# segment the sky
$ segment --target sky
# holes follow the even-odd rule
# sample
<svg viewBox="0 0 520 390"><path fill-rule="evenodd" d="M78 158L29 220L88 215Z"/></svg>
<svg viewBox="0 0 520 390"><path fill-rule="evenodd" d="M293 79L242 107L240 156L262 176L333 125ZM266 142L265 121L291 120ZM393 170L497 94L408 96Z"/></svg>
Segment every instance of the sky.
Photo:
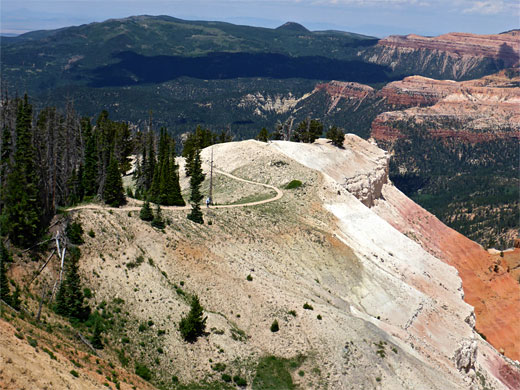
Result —
<svg viewBox="0 0 520 390"><path fill-rule="evenodd" d="M520 27L520 0L514 0L194 0L188 1L170 0L0 0L0 34L18 34L33 30L50 29L101 21L112 18L121 18L134 15L166 15L189 20L214 20L248 25L274 28L288 21L298 22L311 30L321 30L332 29L359 33L373 36L382 37L393 34L407 34L412 33L431 36L451 32L468 32L480 34L493 34Z"/></svg>

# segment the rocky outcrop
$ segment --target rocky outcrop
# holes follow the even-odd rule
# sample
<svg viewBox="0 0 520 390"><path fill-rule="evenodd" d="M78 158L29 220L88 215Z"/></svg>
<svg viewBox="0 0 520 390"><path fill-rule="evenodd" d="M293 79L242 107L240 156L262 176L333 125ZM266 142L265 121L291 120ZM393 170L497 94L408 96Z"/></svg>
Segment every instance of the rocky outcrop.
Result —
<svg viewBox="0 0 520 390"><path fill-rule="evenodd" d="M506 355L517 358L519 334L515 326L519 308L520 286L508 275L490 275L484 268L491 263L489 255L478 245L444 225L436 218L409 199L387 181L370 209L353 199L352 195L363 201L358 186L367 185L367 193L375 190L367 176L370 169L378 171L381 163L377 160L386 156L383 151L353 135L347 133L343 150L334 148L323 139L312 145L275 142L275 148L302 164L323 173L326 178L322 196L326 207L338 220L338 237L361 256L363 267L373 280L380 278L384 291L367 280L356 286L361 295L360 302L362 309L355 303L350 307L353 313L367 319L366 315L378 316L375 325L391 331L397 337L407 339L419 356L425 356L441 370L451 367L460 374L464 381L463 388L478 389L483 377L487 384L508 389L517 389L514 379L519 375L518 369L480 337L474 329L485 334L495 347L503 348ZM475 306L477 314L461 305L452 312L456 300L463 300ZM358 185L349 188L345 177L358 177ZM407 284L399 287L400 292L396 292L395 275ZM452 267L444 268L437 263L438 258ZM429 253L426 257L417 247ZM396 231L402 232L401 236L395 235ZM382 270L385 276L377 276ZM407 304L402 300L406 294ZM454 280L452 271L458 276ZM426 388L435 387L430 383Z"/></svg>
<svg viewBox="0 0 520 390"><path fill-rule="evenodd" d="M502 350L506 356L516 360L520 360L520 329L517 325L517 320L520 316L520 285L513 275L505 269L495 272L494 267L495 262L492 256L479 245L446 226L434 216L413 202L392 185L385 185L382 192L385 201L377 201L374 211L397 229L415 240L431 253L457 269L462 281L465 301L475 307L476 323L475 328L498 350Z"/></svg>
<svg viewBox="0 0 520 390"><path fill-rule="evenodd" d="M484 57L503 60L505 67L509 67L518 63L519 57L519 51L518 44L520 37L520 30L516 30L505 33L494 35L479 35L467 33L453 33L445 34L435 37L426 37L413 34L402 36L391 36L379 41L377 45L399 49L428 50L434 50L447 53L452 56L461 57L467 56Z"/></svg>
<svg viewBox="0 0 520 390"><path fill-rule="evenodd" d="M298 103L306 98L308 94L298 98L290 92L285 95L279 94L273 95L263 94L259 92L253 94L248 94L242 97L238 105L239 108L247 108L254 109L253 113L258 116L263 116L267 113L285 114L294 108Z"/></svg>
<svg viewBox="0 0 520 390"><path fill-rule="evenodd" d="M495 35L480 35L464 33L451 33L433 37L424 37L413 34L405 36L391 36L379 41L377 45L360 53L365 60L390 67L398 74L419 74L425 76L437 78L464 79L479 77L500 69L517 65L519 61L520 51L518 43L520 36L520 30L514 30L509 32Z"/></svg>
<svg viewBox="0 0 520 390"><path fill-rule="evenodd" d="M496 139L520 139L520 76L510 77L508 73L504 71L499 74L465 82L438 81L421 77L408 77L402 81L389 84L380 93L385 95L387 101L405 104L425 105L434 104L429 107L415 107L400 111L384 112L373 121L371 135L377 140L389 142L406 137L406 130L410 122L429 130L428 135L437 138L450 138L472 143L485 142Z"/></svg>

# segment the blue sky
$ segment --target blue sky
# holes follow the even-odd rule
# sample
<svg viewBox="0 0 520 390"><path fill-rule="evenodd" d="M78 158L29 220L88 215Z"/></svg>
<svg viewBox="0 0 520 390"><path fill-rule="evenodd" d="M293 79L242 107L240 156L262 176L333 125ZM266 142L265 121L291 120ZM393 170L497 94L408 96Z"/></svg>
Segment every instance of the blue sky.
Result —
<svg viewBox="0 0 520 390"><path fill-rule="evenodd" d="M142 14L157 15L168 15L189 20L216 20L234 23L268 27L276 27L287 21L297 21L312 30L334 29L354 32L377 36L414 33L424 35L435 35L455 31L485 34L496 33L520 27L519 0L194 0L190 1L168 0L0 0L1 33L20 33L40 29L50 29Z"/></svg>

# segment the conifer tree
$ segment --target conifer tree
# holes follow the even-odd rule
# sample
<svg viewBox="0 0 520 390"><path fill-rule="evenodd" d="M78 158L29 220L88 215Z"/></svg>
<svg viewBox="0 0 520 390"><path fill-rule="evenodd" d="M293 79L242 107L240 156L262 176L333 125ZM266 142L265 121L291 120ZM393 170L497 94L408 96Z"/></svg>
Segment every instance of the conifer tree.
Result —
<svg viewBox="0 0 520 390"><path fill-rule="evenodd" d="M103 344L101 334L102 336L102 327L101 320L98 315L96 319L94 326L93 334L91 340L92 346L96 349L103 349Z"/></svg>
<svg viewBox="0 0 520 390"><path fill-rule="evenodd" d="M84 321L88 318L90 311L89 306L84 303L84 296L82 290L78 264L80 256L80 250L76 247L72 247L69 251L68 263L65 277L61 285L56 298L56 312L61 315L73 319Z"/></svg>
<svg viewBox="0 0 520 390"><path fill-rule="evenodd" d="M140 216L141 220L148 221L152 221L154 217L148 200L145 200L142 207L140 211Z"/></svg>
<svg viewBox="0 0 520 390"><path fill-rule="evenodd" d="M179 325L179 329L184 340L191 342L195 342L197 338L203 335L205 330L207 317L203 317L203 308L200 303L199 299L195 294L192 298L190 311L187 316L182 318Z"/></svg>
<svg viewBox="0 0 520 390"><path fill-rule="evenodd" d="M82 126L86 142L84 156L84 169L82 177L84 192L86 196L94 196L97 194L98 186L98 152L96 142L96 138L92 131L92 127L89 118L82 118Z"/></svg>
<svg viewBox="0 0 520 390"><path fill-rule="evenodd" d="M330 139L332 144L340 148L343 148L343 144L345 136L342 130L339 129L335 126L331 126L333 127L330 127L326 134L326 137Z"/></svg>
<svg viewBox="0 0 520 390"><path fill-rule="evenodd" d="M10 293L9 282L7 276L7 263L11 260L8 252L4 245L2 240L0 240L0 297L6 304L11 304L11 298Z"/></svg>
<svg viewBox="0 0 520 390"><path fill-rule="evenodd" d="M171 205L178 206L185 206L186 204L183 198L180 185L179 172L179 168L175 161L175 156L173 152L170 161L170 172L171 182L168 188L168 193L170 198L169 201Z"/></svg>
<svg viewBox="0 0 520 390"><path fill-rule="evenodd" d="M164 229L165 225L162 215L161 209L159 204L157 204L156 209L156 211L152 221L151 224L154 228L160 229Z"/></svg>
<svg viewBox="0 0 520 390"><path fill-rule="evenodd" d="M200 207L200 203L203 198L203 196L200 191L200 187L204 179L204 175L202 172L200 155L200 151L196 150L194 154L194 158L192 163L191 172L190 185L191 191L190 202L192 206L192 211L188 214L187 218L197 223L202 224L204 223L202 213Z"/></svg>
<svg viewBox="0 0 520 390"><path fill-rule="evenodd" d="M8 175L2 196L3 204L1 223L3 228L3 232L8 234L12 242L18 246L27 246L36 240L40 233L41 211L39 199L38 181L34 163L34 148L32 142L32 107L28 102L28 98L26 94L23 100L18 105L16 124L16 150L14 154L14 164L12 172Z"/></svg>
<svg viewBox="0 0 520 390"><path fill-rule="evenodd" d="M159 164L155 164L154 174L153 177L151 186L148 193L151 200L155 203L161 203L159 202L160 196L160 183L161 173Z"/></svg>
<svg viewBox="0 0 520 390"><path fill-rule="evenodd" d="M256 139L262 142L268 142L270 136L266 128L264 127L263 127L257 136Z"/></svg>
<svg viewBox="0 0 520 390"><path fill-rule="evenodd" d="M103 198L105 202L109 205L113 207L118 207L125 204L126 200L122 183L122 180L118 165L117 159L112 155L107 171L107 175L104 189L103 194Z"/></svg>

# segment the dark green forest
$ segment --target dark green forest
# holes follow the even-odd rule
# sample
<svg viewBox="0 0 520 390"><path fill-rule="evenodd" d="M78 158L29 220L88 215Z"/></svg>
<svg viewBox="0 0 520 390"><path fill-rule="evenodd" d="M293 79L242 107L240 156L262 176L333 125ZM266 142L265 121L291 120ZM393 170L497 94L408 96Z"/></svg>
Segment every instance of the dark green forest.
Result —
<svg viewBox="0 0 520 390"><path fill-rule="evenodd" d="M513 139L496 139L492 141L472 143L450 138L440 139L431 135L430 128L433 125L426 122L420 123L411 120L391 123L392 127L396 128L407 137L392 144L393 155L390 165L390 178L397 187L416 202L431 212L449 226L486 247L506 248L512 246L512 241L506 238L506 233L511 229L518 229L520 218L520 183L518 167L519 151L517 142ZM434 125L443 128L463 128L463 123L448 122Z"/></svg>

